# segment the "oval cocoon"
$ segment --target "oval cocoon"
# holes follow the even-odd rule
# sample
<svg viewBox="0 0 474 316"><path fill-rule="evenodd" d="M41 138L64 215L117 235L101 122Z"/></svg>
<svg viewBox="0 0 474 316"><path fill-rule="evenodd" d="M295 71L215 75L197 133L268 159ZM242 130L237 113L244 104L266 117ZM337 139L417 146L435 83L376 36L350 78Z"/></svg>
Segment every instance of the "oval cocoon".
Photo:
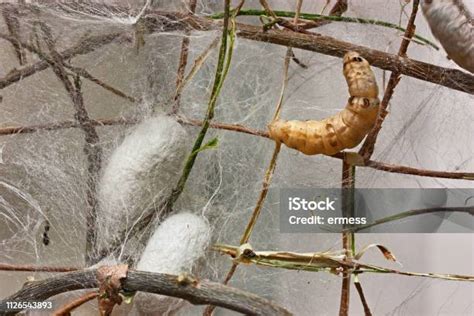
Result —
<svg viewBox="0 0 474 316"><path fill-rule="evenodd" d="M184 128L172 118L164 115L146 119L135 127L132 131L115 150L112 154L99 182L99 200L100 212L98 216L98 245L99 249L107 246L116 238L119 232L130 226L137 217L147 210L156 206L170 195L171 191L179 179L184 161L187 154L187 134Z"/></svg>
<svg viewBox="0 0 474 316"><path fill-rule="evenodd" d="M447 53L449 58L461 67L474 74L474 24L472 15L461 0L433 0L429 1L425 0L422 3L422 10L433 34L440 42Z"/></svg>
<svg viewBox="0 0 474 316"><path fill-rule="evenodd" d="M178 275L185 272L190 273L198 260L203 257L210 241L210 228L208 223L203 217L188 213L179 213L168 218L158 227L150 239L136 267L139 270L171 274ZM179 308L182 304L182 300L176 298L147 293L140 292L135 295L134 302L135 307L143 314L148 315L159 315L171 313Z"/></svg>

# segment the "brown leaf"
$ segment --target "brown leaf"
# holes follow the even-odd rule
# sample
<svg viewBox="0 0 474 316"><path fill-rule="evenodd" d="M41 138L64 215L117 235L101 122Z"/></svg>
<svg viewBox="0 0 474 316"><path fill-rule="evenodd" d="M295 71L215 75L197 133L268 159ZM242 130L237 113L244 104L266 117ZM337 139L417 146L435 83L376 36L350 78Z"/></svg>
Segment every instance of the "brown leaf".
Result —
<svg viewBox="0 0 474 316"><path fill-rule="evenodd" d="M390 250L384 246L380 244L370 244L361 250L355 257L356 260L359 260L364 254L367 250L371 248L376 247L380 250L386 259L391 261L398 262L396 258Z"/></svg>

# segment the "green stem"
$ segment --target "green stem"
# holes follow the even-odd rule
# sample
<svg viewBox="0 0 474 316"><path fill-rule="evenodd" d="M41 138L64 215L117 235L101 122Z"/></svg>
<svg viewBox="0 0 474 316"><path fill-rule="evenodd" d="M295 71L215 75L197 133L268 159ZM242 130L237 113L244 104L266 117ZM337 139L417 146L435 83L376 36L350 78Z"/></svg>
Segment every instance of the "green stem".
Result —
<svg viewBox="0 0 474 316"><path fill-rule="evenodd" d="M406 29L397 25L393 23L372 19L360 18L337 16L330 16L317 14L307 13L300 13L299 18L312 21L325 20L339 22L355 23L364 24L375 25L394 29L405 32ZM239 11L238 15L245 16L268 16L264 10L248 9ZM437 50L439 50L438 46L429 40L419 35L415 34L413 37L422 43L428 45ZM277 17L284 17L291 18L295 16L295 12L289 11L273 11ZM214 19L221 19L224 17L224 13L217 13L207 17Z"/></svg>
<svg viewBox="0 0 474 316"><path fill-rule="evenodd" d="M173 205L177 200L183 191L200 149L209 127L210 123L214 116L214 112L217 101L219 95L224 81L230 66L234 40L234 29L232 29L229 37L230 41L230 46L227 42L229 30L228 30L230 11L230 0L225 0L225 6L224 19L222 36L218 59L213 87L207 109L206 115L203 121L202 127L196 139L190 154L187 159L181 176L166 205L166 209L170 210Z"/></svg>

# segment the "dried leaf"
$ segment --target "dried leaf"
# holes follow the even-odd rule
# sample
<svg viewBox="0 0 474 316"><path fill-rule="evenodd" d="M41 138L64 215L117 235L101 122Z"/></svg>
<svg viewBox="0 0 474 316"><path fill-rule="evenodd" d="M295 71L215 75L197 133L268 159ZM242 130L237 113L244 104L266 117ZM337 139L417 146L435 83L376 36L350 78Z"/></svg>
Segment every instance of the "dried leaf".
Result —
<svg viewBox="0 0 474 316"><path fill-rule="evenodd" d="M376 247L380 250L386 259L392 261L399 263L396 258L390 250L384 246L379 244L370 244L361 250L355 257L356 260L359 260L365 253L365 252L371 248Z"/></svg>

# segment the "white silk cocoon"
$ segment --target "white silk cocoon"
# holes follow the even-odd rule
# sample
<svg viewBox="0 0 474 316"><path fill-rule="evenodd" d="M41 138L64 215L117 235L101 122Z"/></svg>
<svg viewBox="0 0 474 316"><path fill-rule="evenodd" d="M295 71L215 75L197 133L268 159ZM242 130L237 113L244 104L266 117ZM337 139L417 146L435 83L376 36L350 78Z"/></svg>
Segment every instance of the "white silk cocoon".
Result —
<svg viewBox="0 0 474 316"><path fill-rule="evenodd" d="M474 24L472 16L467 7L463 4L461 0L424 0L422 3L422 10L434 36L438 39L447 53L449 58L451 59L461 67L474 74Z"/></svg>
<svg viewBox="0 0 474 316"><path fill-rule="evenodd" d="M99 198L100 212L98 218L98 247L101 248L108 245L116 238L118 233L124 229L145 211L159 204L162 200L168 197L179 178L188 149L187 142L187 134L183 127L171 117L162 115L146 119L136 126L133 130L113 152L105 168L99 184Z"/></svg>
<svg viewBox="0 0 474 316"><path fill-rule="evenodd" d="M190 273L198 260L203 256L209 244L210 238L210 227L207 221L203 217L188 213L179 213L168 218L158 227L150 239L136 267L139 270L178 275L182 273ZM166 315L174 312L182 305L182 301L176 298L146 293L137 293L134 299L134 304L137 310L143 315Z"/></svg>

